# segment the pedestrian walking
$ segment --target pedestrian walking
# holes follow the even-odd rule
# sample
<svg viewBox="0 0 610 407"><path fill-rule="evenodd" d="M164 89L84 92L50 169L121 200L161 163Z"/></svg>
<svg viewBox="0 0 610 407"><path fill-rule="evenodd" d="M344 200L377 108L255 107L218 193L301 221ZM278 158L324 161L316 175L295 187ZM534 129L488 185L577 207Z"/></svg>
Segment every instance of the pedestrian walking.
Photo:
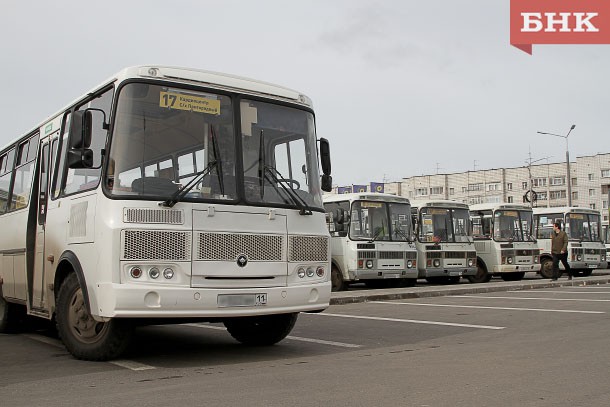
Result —
<svg viewBox="0 0 610 407"><path fill-rule="evenodd" d="M561 223L555 222L553 225L553 233L551 233L551 253L553 258L552 269L552 280L556 280L560 277L559 262L561 262L568 276L568 280L572 280L572 272L567 260L567 255L568 237L565 231L561 231Z"/></svg>

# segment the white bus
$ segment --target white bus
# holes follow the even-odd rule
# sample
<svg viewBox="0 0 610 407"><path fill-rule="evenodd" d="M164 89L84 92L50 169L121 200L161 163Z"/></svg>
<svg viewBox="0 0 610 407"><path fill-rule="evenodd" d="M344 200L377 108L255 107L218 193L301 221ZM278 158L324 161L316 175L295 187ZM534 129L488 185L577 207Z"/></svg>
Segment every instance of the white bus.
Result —
<svg viewBox="0 0 610 407"><path fill-rule="evenodd" d="M610 255L610 231L609 224L607 221L602 223L602 234L603 240L605 244L606 250L606 260L608 259L608 255Z"/></svg>
<svg viewBox="0 0 610 407"><path fill-rule="evenodd" d="M368 287L413 286L417 279L416 251L410 216L411 207L408 199L392 195L379 193L351 193L353 194L325 195L323 197L331 239L332 267L331 271L332 289L338 291L345 289L350 282L364 282Z"/></svg>
<svg viewBox="0 0 610 407"><path fill-rule="evenodd" d="M0 228L5 231L0 236L0 331L8 331L16 325L19 312L25 309L29 315L56 320L61 339L74 357L90 360L105 360L117 357L126 347L134 324L183 321L188 318L223 323L234 338L245 344L270 345L283 339L293 327L299 312L320 312L330 305L330 246L320 189L329 190L331 185L328 141L316 137L311 100L304 95L284 87L223 74L161 66L127 67L0 151ZM325 174L320 177L319 160Z"/></svg>
<svg viewBox="0 0 610 407"><path fill-rule="evenodd" d="M411 200L413 222L416 230L416 237L418 277L434 283L443 282L455 283L460 281L461 276L473 276L477 273L476 260L476 255L468 206L467 204L446 200Z"/></svg>
<svg viewBox="0 0 610 407"><path fill-rule="evenodd" d="M558 222L562 223L562 228L567 234L569 238L568 249L568 263L576 276L590 276L593 269L606 268L606 250L602 241L601 230L600 212L592 209L576 207L553 207L549 208L534 208L534 222L536 233L536 237L541 248L541 275L546 278L552 278L551 236L553 223ZM564 267L560 264L560 270Z"/></svg>
<svg viewBox="0 0 610 407"><path fill-rule="evenodd" d="M516 204L499 204L488 203L471 205L470 210L473 226L473 234L477 256L477 275L469 277L469 281L475 283L488 282L493 275L500 275L504 281L515 281L523 279L526 272L538 272L540 268L540 250L533 235L533 212L529 206Z"/></svg>

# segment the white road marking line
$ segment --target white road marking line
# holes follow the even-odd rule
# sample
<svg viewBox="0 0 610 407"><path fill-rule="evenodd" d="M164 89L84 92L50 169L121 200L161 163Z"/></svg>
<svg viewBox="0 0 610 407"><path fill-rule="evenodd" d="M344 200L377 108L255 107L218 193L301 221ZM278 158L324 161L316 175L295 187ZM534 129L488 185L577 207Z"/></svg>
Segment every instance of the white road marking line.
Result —
<svg viewBox="0 0 610 407"><path fill-rule="evenodd" d="M497 296L489 296L467 295L454 295L452 296L446 296L449 298L472 298L474 299L478 298L489 299L498 299L521 300L530 300L553 301L569 301L592 302L610 302L610 299L586 299L564 298L555 298L533 297L519 297Z"/></svg>
<svg viewBox="0 0 610 407"><path fill-rule="evenodd" d="M361 319L383 321L394 322L398 322L420 324L450 326L483 329L498 330L505 329L505 327L496 326L478 325L456 323L452 323L435 321L418 320L402 319L393 318L377 317L354 315L341 314L337 314L322 312L324 313L310 314L309 315L325 316L346 318ZM382 302L374 302L377 303L384 303Z"/></svg>
<svg viewBox="0 0 610 407"><path fill-rule="evenodd" d="M132 361L126 360L115 360L107 362L112 364L135 371L151 370L156 368L152 366ZM64 348L64 346L60 340L53 338L46 337L41 335L33 334L23 334L22 336L26 337L35 341L50 345L59 348Z"/></svg>
<svg viewBox="0 0 610 407"><path fill-rule="evenodd" d="M548 312L571 313L598 314L605 314L605 312L599 311L589 311L567 310L546 309L528 308L502 307L480 306L455 305L437 304L415 303L391 302L387 302L378 301L370 303L377 303L397 305L425 306L434 307L442 307L463 308L486 309L508 310L515 311L531 311Z"/></svg>
<svg viewBox="0 0 610 407"><path fill-rule="evenodd" d="M359 348L363 346L361 345L353 344L331 341L293 336L290 335L286 337L286 339L306 342L315 343L340 347L351 348ZM226 330L226 328L217 326L197 324L195 323L182 324L182 325L200 328L210 329L217 330Z"/></svg>
<svg viewBox="0 0 610 407"><path fill-rule="evenodd" d="M156 369L156 367L129 360L114 360L108 362L117 366L121 367L134 371L138 371L151 370Z"/></svg>

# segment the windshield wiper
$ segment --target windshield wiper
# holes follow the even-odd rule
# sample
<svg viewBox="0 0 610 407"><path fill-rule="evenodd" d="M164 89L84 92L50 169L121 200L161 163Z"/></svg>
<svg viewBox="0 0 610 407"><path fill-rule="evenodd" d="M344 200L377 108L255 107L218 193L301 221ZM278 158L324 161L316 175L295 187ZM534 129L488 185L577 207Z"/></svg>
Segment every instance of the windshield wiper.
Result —
<svg viewBox="0 0 610 407"><path fill-rule="evenodd" d="M282 189L290 199L299 209L299 215L312 215L312 211L303 198L299 197L290 183L288 189L280 179L285 179L280 172L275 168L263 165L263 172L264 176L274 188L279 193ZM261 197L264 195L261 191ZM277 175L280 175L279 179ZM264 189L264 182L263 187Z"/></svg>
<svg viewBox="0 0 610 407"><path fill-rule="evenodd" d="M216 167L220 191L222 196L224 196L224 181L222 171L222 165L219 157L220 155L216 136L214 131L214 127L210 126L212 141L212 151L214 158L203 170L199 172L186 184L179 189L169 198L159 205L172 208L177 202L181 201L188 192L208 174Z"/></svg>
<svg viewBox="0 0 610 407"><path fill-rule="evenodd" d="M401 235L407 242L411 243L414 241L399 227L394 227L394 232L395 236Z"/></svg>
<svg viewBox="0 0 610 407"><path fill-rule="evenodd" d="M382 227L378 227L375 232L373 236L368 242L368 243L372 243L372 242L376 241L377 238L381 235L384 230L384 228Z"/></svg>
<svg viewBox="0 0 610 407"><path fill-rule="evenodd" d="M213 168L218 166L218 161L215 160L211 162L201 171L196 174L194 178L175 192L172 196L165 201L158 204L165 207L173 207L177 202L181 201L188 192L199 182L208 174L210 173Z"/></svg>

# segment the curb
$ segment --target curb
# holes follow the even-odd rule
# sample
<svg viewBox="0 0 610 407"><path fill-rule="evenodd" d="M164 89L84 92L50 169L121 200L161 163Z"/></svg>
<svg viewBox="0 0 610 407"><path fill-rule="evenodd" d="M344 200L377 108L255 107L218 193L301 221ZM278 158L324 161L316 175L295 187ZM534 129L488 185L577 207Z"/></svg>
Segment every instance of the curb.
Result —
<svg viewBox="0 0 610 407"><path fill-rule="evenodd" d="M360 291L350 293L349 291L332 293L330 303L332 305L341 305L374 301L406 299L411 298L421 298L445 296L486 293L519 290L525 290L560 287L571 286L584 286L610 284L610 276L594 276L590 277L576 277L572 280L557 281L543 280L545 281L509 282L487 283L454 286L420 287L401 289L367 289Z"/></svg>

